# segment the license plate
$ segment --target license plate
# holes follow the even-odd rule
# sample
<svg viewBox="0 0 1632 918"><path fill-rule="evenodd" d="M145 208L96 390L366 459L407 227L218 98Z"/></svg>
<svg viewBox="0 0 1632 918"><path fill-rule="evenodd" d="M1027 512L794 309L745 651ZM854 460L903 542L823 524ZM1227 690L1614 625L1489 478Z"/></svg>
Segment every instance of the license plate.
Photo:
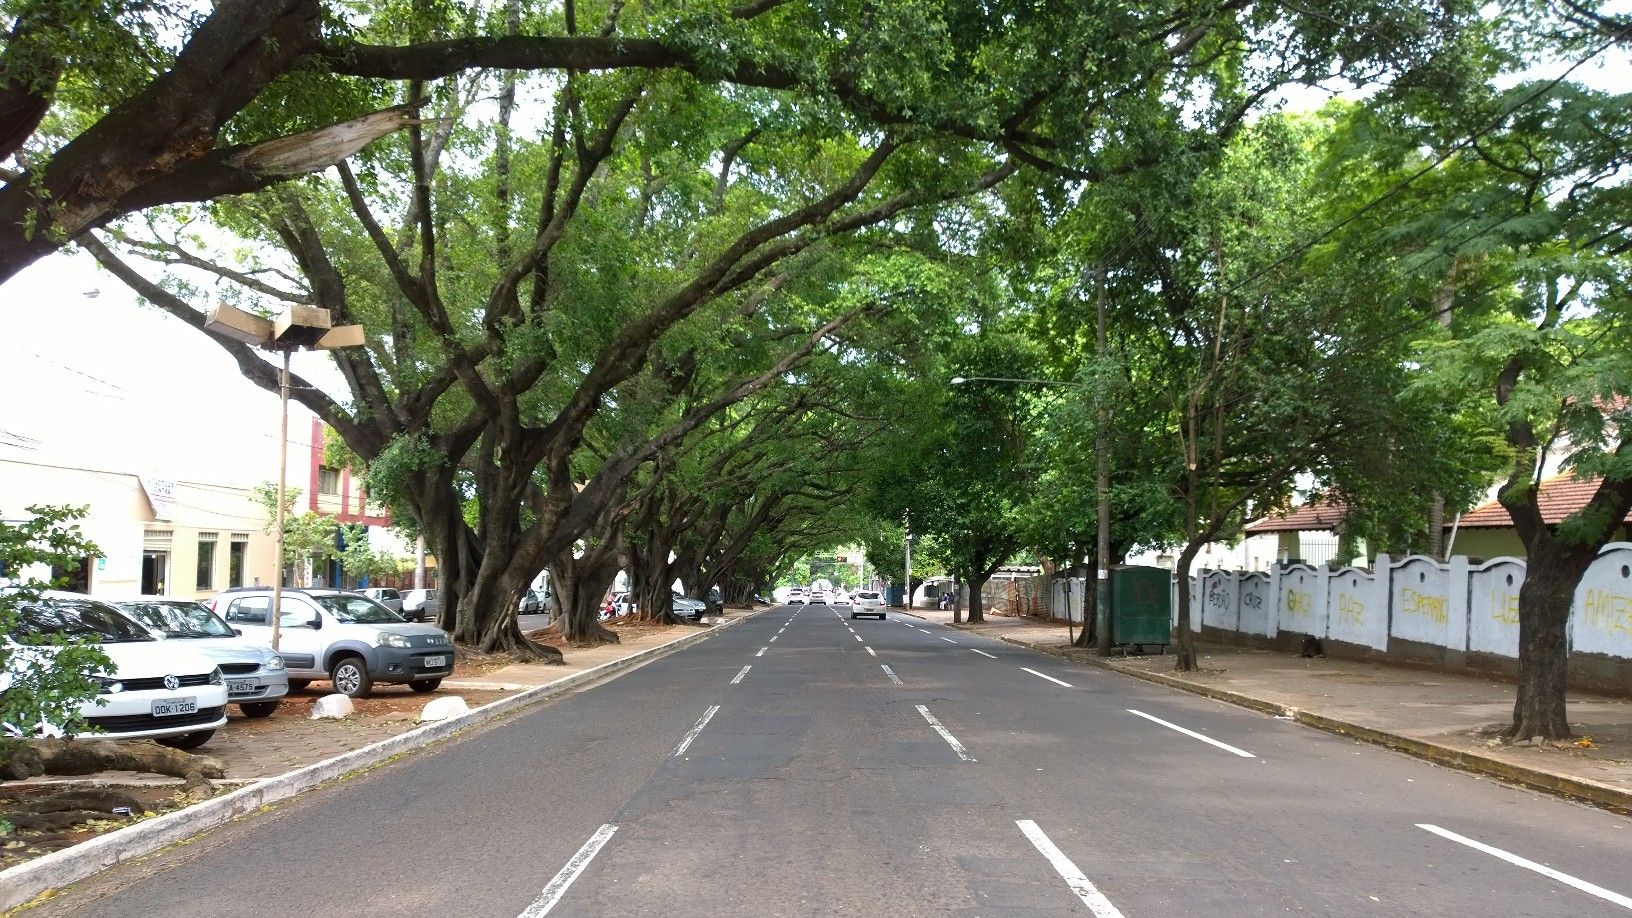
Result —
<svg viewBox="0 0 1632 918"><path fill-rule="evenodd" d="M437 668L445 666L447 661L446 656L441 655L424 657L422 665L426 668Z"/></svg>
<svg viewBox="0 0 1632 918"><path fill-rule="evenodd" d="M198 709L196 697L184 697L180 698L153 701L151 707L151 715L155 717L171 716L196 713Z"/></svg>
<svg viewBox="0 0 1632 918"><path fill-rule="evenodd" d="M248 694L256 692L259 687L254 680L230 680L227 684L229 693L234 695L243 694Z"/></svg>

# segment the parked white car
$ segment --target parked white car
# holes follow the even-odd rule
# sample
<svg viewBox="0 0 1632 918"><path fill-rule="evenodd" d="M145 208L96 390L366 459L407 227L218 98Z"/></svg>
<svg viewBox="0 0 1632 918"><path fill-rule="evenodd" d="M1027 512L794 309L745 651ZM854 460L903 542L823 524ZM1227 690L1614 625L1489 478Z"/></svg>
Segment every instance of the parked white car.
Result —
<svg viewBox="0 0 1632 918"><path fill-rule="evenodd" d="M438 618L439 602L436 589L411 589L401 593L401 605L398 611L404 619L415 622L434 621Z"/></svg>
<svg viewBox="0 0 1632 918"><path fill-rule="evenodd" d="M288 678L282 658L267 645L242 636L202 604L191 600L163 598L145 598L115 603L120 610L146 627L161 639L186 642L186 648L208 657L220 667L226 682L229 702L237 705L246 717L257 718L271 716L289 691Z"/></svg>
<svg viewBox="0 0 1632 918"><path fill-rule="evenodd" d="M371 587L360 591L364 595L394 612L401 613L403 609L403 598L401 592L393 588Z"/></svg>
<svg viewBox="0 0 1632 918"><path fill-rule="evenodd" d="M430 693L454 670L455 650L448 635L435 626L406 623L401 617L360 594L336 590L284 589L278 651L285 663L291 689L304 689L312 680L329 679L336 691L354 697L367 697L375 683L408 684L415 692ZM271 590L232 591L217 598L228 624L241 630L246 637L270 643Z"/></svg>
<svg viewBox="0 0 1632 918"><path fill-rule="evenodd" d="M80 711L88 727L105 739L153 739L176 748L193 749L203 746L226 721L227 691L221 671L212 660L175 643L159 640L145 627L112 606L83 595L51 591L38 600L18 604L18 625L2 639L16 648L37 644L37 636L56 635L97 643L113 664L112 672L89 674L100 687L100 695L82 705ZM41 724L43 733L61 734L60 728ZM0 691L9 687L10 677L0 673ZM36 652L48 654L52 650L41 646Z"/></svg>
<svg viewBox="0 0 1632 918"><path fill-rule="evenodd" d="M882 596L878 591L866 590L858 590L853 595L853 608L851 612L851 618L853 619L862 615L876 615L878 619L882 620L886 618L885 604Z"/></svg>

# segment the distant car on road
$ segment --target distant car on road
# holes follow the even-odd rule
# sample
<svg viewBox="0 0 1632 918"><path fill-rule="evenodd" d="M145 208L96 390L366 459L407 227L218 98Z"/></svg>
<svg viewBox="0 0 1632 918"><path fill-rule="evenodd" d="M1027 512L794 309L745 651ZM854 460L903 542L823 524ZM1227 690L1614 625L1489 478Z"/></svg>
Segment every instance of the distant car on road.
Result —
<svg viewBox="0 0 1632 918"><path fill-rule="evenodd" d="M853 608L851 612L851 619L857 618L861 615L874 615L881 620L887 618L883 598L878 591L866 590L858 590L853 597Z"/></svg>
<svg viewBox="0 0 1632 918"><path fill-rule="evenodd" d="M272 715L288 691L288 677L282 658L268 646L244 637L201 603L185 599L144 598L116 603L119 609L163 639L173 641L214 661L222 671L230 703L237 704L245 717L258 718Z"/></svg>
<svg viewBox="0 0 1632 918"><path fill-rule="evenodd" d="M852 606L848 596L842 593L838 593L833 598L830 604L835 612L842 614L851 612Z"/></svg>
<svg viewBox="0 0 1632 918"><path fill-rule="evenodd" d="M364 595L391 610L400 614L403 610L403 600L402 595L398 590L391 588L368 588L361 591Z"/></svg>
<svg viewBox="0 0 1632 918"><path fill-rule="evenodd" d="M801 588L796 587L789 590L787 596L787 605L799 604L801 605L808 604L809 598L805 590Z"/></svg>
<svg viewBox="0 0 1632 918"><path fill-rule="evenodd" d="M406 620L416 622L433 621L437 619L439 612L439 600L435 589L412 589L402 593L400 613Z"/></svg>
<svg viewBox="0 0 1632 918"><path fill-rule="evenodd" d="M813 604L828 604L831 600L831 593L826 590L815 590L810 595L810 602Z"/></svg>

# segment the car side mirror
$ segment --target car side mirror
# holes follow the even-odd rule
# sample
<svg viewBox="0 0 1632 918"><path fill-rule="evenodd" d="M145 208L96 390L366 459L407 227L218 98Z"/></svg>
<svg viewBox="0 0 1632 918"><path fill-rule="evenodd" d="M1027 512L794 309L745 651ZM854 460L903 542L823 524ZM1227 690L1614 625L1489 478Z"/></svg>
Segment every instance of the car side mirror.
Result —
<svg viewBox="0 0 1632 918"><path fill-rule="evenodd" d="M235 636L243 637L243 633L241 629L233 626L232 630Z"/></svg>
<svg viewBox="0 0 1632 918"><path fill-rule="evenodd" d="M315 615L308 624L315 630L320 630L323 625L323 620L321 615Z"/></svg>

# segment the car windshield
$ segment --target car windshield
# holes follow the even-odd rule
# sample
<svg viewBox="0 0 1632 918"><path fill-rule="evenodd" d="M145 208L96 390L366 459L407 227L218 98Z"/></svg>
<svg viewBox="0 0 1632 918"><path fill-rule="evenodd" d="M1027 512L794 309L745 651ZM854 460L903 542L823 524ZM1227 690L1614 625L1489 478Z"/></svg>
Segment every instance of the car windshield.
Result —
<svg viewBox="0 0 1632 918"><path fill-rule="evenodd" d="M363 596L351 595L319 595L310 597L334 614L341 622L367 624L401 623L405 620L385 607Z"/></svg>
<svg viewBox="0 0 1632 918"><path fill-rule="evenodd" d="M180 601L141 600L118 603L119 608L128 615L151 628L158 630L173 638L211 638L236 636L231 628L200 603Z"/></svg>
<svg viewBox="0 0 1632 918"><path fill-rule="evenodd" d="M111 606L95 600L52 597L24 603L17 607L18 617L11 630L11 637L21 644L44 644L41 638L54 635L86 639L99 643L118 643L152 641L157 639L143 627Z"/></svg>

